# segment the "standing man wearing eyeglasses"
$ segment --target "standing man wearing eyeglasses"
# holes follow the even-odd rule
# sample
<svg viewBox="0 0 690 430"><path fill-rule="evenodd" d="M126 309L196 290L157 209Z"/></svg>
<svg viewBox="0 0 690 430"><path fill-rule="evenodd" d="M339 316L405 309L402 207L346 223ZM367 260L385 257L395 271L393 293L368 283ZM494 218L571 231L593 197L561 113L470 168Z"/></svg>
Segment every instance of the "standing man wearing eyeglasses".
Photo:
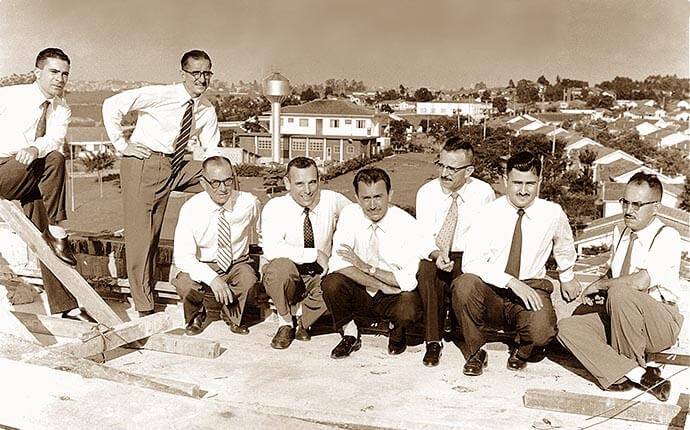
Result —
<svg viewBox="0 0 690 430"><path fill-rule="evenodd" d="M187 335L195 335L201 332L206 318L206 310L203 305L204 292L210 291L221 306L221 317L235 334L248 334L248 328L240 323L248 292L257 280L256 272L250 264L249 253L250 238L260 231L260 205L258 199L251 193L233 190L233 170L229 160L221 156L212 156L203 161L201 183L204 191L190 198L181 208L175 233L173 254L175 266L181 271L173 282L183 302Z"/></svg>
<svg viewBox="0 0 690 430"><path fill-rule="evenodd" d="M647 365L646 354L661 351L675 344L684 319L676 304L682 293L679 283L681 243L679 234L674 228L667 226L656 216L663 192L662 185L656 176L639 172L632 176L625 189L621 202L625 227L621 233L616 225L614 230L613 245L607 276L591 284L583 290L582 296L585 306L603 302L606 291L605 310L562 319L558 325L558 338L597 380L600 386L606 391L626 391L636 387L647 390L659 400L667 401L671 388L671 382L661 376L661 369Z"/></svg>
<svg viewBox="0 0 690 430"><path fill-rule="evenodd" d="M136 309L141 317L154 311L153 293L155 261L161 229L170 191L186 191L197 192L202 190L200 185L201 163L197 161L185 161L184 156L189 140L197 140L207 150L217 148L220 138L214 106L203 95L209 85L212 74L210 57L204 51L192 50L182 55L180 72L182 80L180 84L149 86L122 92L105 100L103 106L104 125L113 145L122 155L120 174L123 197L127 273ZM137 124L129 140L125 138L122 123L123 117L134 110L138 113Z"/></svg>
<svg viewBox="0 0 690 430"><path fill-rule="evenodd" d="M458 137L451 137L445 141L436 164L439 170L439 177L425 184L418 190L416 198L416 216L421 229L430 240L422 254L429 257L420 262L418 274L418 290L424 307L426 352L423 358L423 365L434 366L438 365L441 354L443 325L446 313L445 299L449 292L449 287L453 280L461 274L462 255L466 245L466 237L473 214L495 198L493 190L489 184L471 176L474 170L473 161L474 154L472 145Z"/></svg>

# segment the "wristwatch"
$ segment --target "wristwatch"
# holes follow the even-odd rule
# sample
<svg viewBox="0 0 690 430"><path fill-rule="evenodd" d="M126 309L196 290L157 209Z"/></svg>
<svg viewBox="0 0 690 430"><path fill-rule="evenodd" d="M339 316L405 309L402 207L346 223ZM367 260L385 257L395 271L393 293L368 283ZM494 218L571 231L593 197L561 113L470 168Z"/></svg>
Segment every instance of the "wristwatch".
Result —
<svg viewBox="0 0 690 430"><path fill-rule="evenodd" d="M376 267L372 265L372 266L369 267L368 272L373 275L376 273Z"/></svg>

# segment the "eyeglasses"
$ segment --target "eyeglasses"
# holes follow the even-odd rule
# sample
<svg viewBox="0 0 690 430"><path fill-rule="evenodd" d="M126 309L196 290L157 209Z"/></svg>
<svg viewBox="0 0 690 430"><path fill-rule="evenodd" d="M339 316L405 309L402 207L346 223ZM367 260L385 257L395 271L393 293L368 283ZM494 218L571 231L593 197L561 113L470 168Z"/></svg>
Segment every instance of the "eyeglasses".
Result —
<svg viewBox="0 0 690 430"><path fill-rule="evenodd" d="M620 197L619 202L624 210L631 206L633 206L632 207L634 211L638 211L644 206L651 204L658 203L658 201L638 202L631 202L625 199L626 198L621 198Z"/></svg>
<svg viewBox="0 0 690 430"><path fill-rule="evenodd" d="M207 80L208 80L214 75L213 72L209 71L190 71L183 69L181 70L191 75L194 79L195 80L199 80L202 76Z"/></svg>
<svg viewBox="0 0 690 430"><path fill-rule="evenodd" d="M444 170L446 169L453 174L455 174L459 172L468 167L472 166L473 165L469 164L463 166L457 167L446 165L440 162L441 161L437 161L434 163L439 170Z"/></svg>
<svg viewBox="0 0 690 430"><path fill-rule="evenodd" d="M231 188L234 184L234 178L230 177L224 180L210 180L204 176L200 176L209 184L211 188L215 190L219 188L222 183L226 188Z"/></svg>

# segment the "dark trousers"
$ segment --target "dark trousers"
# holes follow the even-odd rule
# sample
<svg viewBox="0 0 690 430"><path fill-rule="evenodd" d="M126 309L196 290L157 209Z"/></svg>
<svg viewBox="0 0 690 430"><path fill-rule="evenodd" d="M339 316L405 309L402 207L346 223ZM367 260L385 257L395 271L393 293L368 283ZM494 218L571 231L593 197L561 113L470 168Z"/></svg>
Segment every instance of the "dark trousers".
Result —
<svg viewBox="0 0 690 430"><path fill-rule="evenodd" d="M42 234L50 224L55 225L59 222L66 219L65 200L65 158L60 152L52 151L44 158L35 159L29 166L20 163L13 157L0 157L0 197L9 200L19 200L26 215ZM76 300L64 287L48 268L41 263L40 268L51 314L67 311L75 308L79 305Z"/></svg>
<svg viewBox="0 0 690 430"><path fill-rule="evenodd" d="M237 264L233 264L226 273L219 275L229 286L235 298L236 302L228 306L222 305L216 301L215 305L221 309L221 316L224 321L228 320L237 325L240 325L248 293L255 284L257 280L257 276L255 271L250 264L243 262ZM196 314L202 310L205 294L211 292L210 286L195 281L191 279L188 273L180 272L172 282L181 298L182 298L185 321L188 324ZM218 267L212 264L213 269Z"/></svg>
<svg viewBox="0 0 690 430"><path fill-rule="evenodd" d="M139 159L135 157L122 157L120 171L124 213L125 243L127 273L136 311L148 311L154 309L154 301L152 292L155 281L155 263L163 220L171 191L180 191L199 192L203 190L200 184L201 165L199 161L187 161L177 174L172 178L171 158L154 152L148 159Z"/></svg>
<svg viewBox="0 0 690 430"><path fill-rule="evenodd" d="M518 356L525 359L529 358L534 346L546 346L556 335L556 316L550 297L553 287L550 281L545 279L532 279L523 281L534 289L542 299L543 307L537 311L531 311L526 309L522 301L509 289L497 288L485 283L478 276L471 274L463 274L452 282L452 306L460 325L470 358L486 343L485 335L482 330L486 325L498 328L515 328L519 337Z"/></svg>
<svg viewBox="0 0 690 430"><path fill-rule="evenodd" d="M434 261L422 260L420 263L417 275L418 285L417 290L420 296L423 307L424 314L425 334L425 341L430 342L440 342L443 334L443 326L447 310L446 302L446 298L449 294L451 282L462 273L461 269L462 261L462 253L451 253L450 257L454 264L451 272L446 272L438 269Z"/></svg>
<svg viewBox="0 0 690 430"><path fill-rule="evenodd" d="M364 319L379 318L385 318L391 320L397 328L404 329L422 319L422 307L420 298L416 291L404 292L397 294L385 294L379 291L373 297L366 291L365 287L357 283L348 277L339 273L332 273L324 277L321 285L325 302L332 315L335 331L340 330L353 319L359 328L362 324Z"/></svg>

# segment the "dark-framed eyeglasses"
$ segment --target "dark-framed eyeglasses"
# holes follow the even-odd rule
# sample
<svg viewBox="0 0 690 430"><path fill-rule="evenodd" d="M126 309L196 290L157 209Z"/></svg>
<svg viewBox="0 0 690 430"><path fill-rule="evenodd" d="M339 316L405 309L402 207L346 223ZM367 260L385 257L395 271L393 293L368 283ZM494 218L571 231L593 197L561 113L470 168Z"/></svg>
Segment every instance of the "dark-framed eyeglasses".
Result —
<svg viewBox="0 0 690 430"><path fill-rule="evenodd" d="M224 180L211 180L202 175L201 177L209 184L212 189L218 189L221 185L222 184L227 188L231 188L234 184L234 178L230 177Z"/></svg>
<svg viewBox="0 0 690 430"><path fill-rule="evenodd" d="M181 70L191 75L194 79L195 80L199 80L202 76L207 80L211 79L211 77L215 74L211 71L190 71L183 69Z"/></svg>
<svg viewBox="0 0 690 430"><path fill-rule="evenodd" d="M632 207L634 211L638 211L643 207L650 204L658 203L658 201L638 202L631 202L624 198L621 198L618 200L624 210L625 210L629 207Z"/></svg>
<svg viewBox="0 0 690 430"><path fill-rule="evenodd" d="M472 164L467 164L463 166L456 167L447 165L440 162L441 161L437 161L434 163L437 168L443 171L447 169L450 173L455 174L467 168L472 166Z"/></svg>

